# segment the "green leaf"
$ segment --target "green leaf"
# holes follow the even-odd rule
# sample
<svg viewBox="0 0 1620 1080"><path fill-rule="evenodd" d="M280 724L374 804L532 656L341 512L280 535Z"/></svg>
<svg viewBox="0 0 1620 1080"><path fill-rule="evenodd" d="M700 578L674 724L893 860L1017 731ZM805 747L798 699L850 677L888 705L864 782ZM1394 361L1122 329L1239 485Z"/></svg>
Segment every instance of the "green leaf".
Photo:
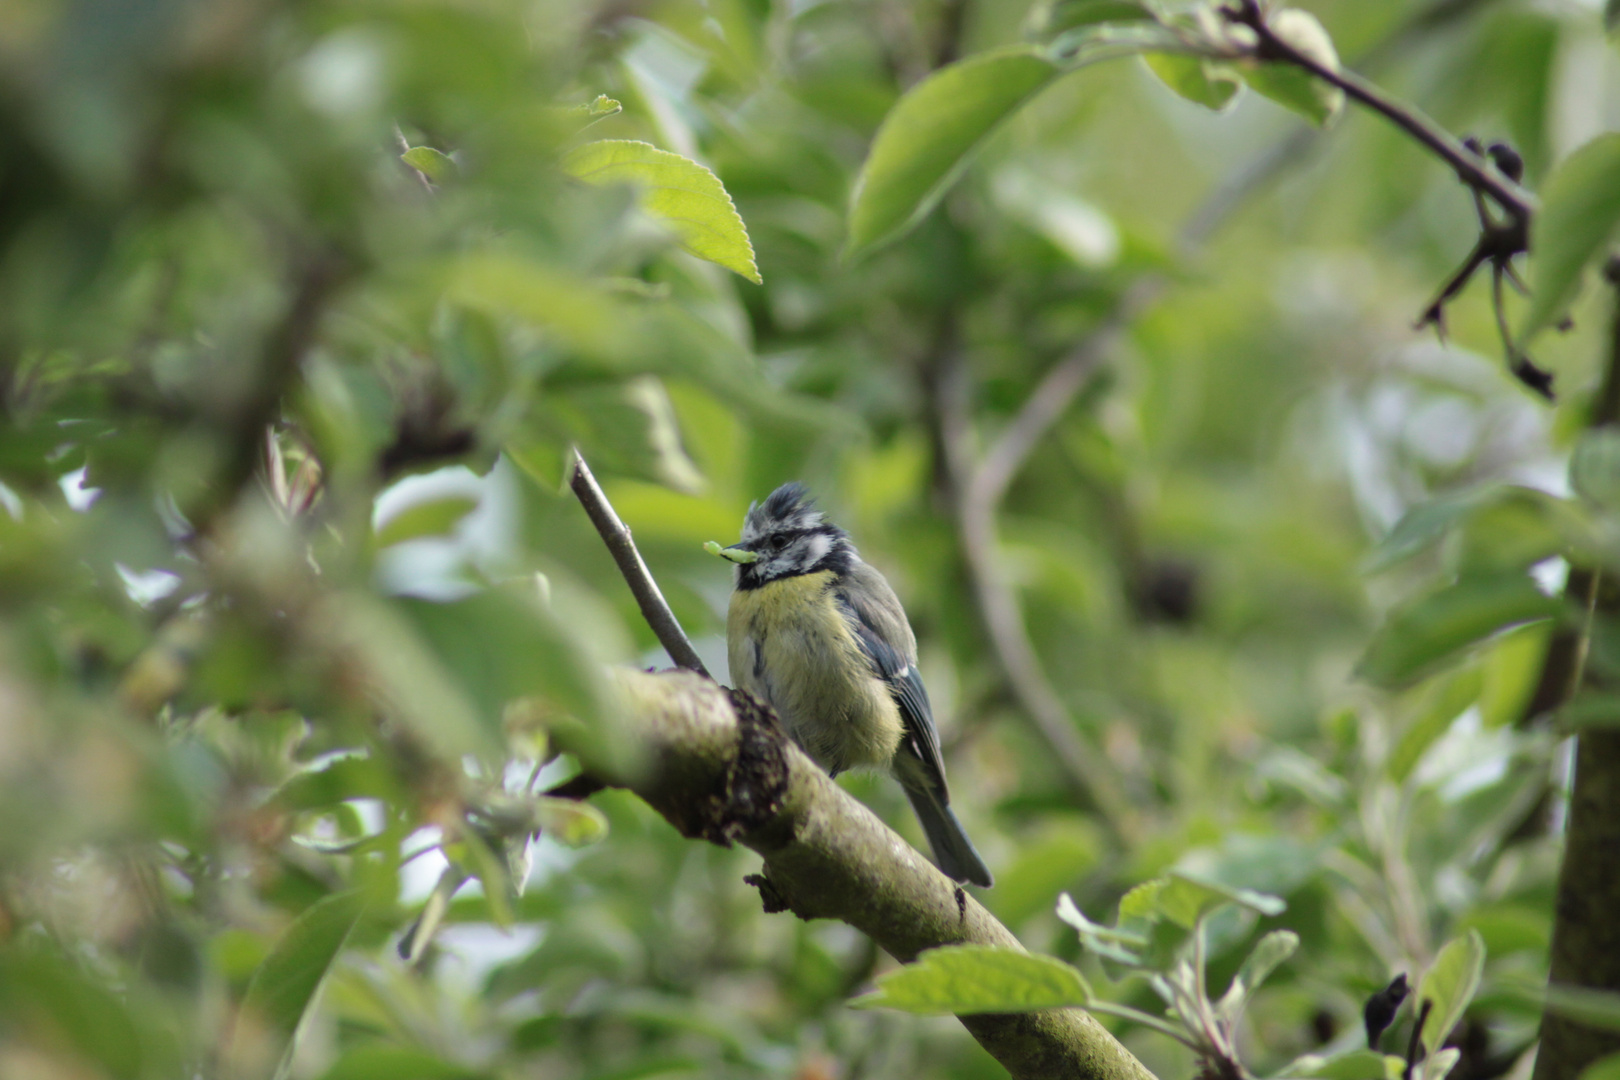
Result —
<svg viewBox="0 0 1620 1080"><path fill-rule="evenodd" d="M574 631L559 624L535 600L523 599L502 589L488 589L461 600L445 603L405 598L395 602L476 708L480 721L491 738L502 739L505 705L518 698L542 697L573 717L589 722L598 717L600 688L592 658L582 653Z"/></svg>
<svg viewBox="0 0 1620 1080"><path fill-rule="evenodd" d="M1443 1080L1460 1059L1461 1051L1458 1047L1446 1047L1426 1057L1414 1074L1414 1080Z"/></svg>
<svg viewBox="0 0 1620 1080"><path fill-rule="evenodd" d="M1243 82L1228 66L1212 62L1205 58L1186 54L1160 52L1143 54L1141 58L1145 66L1169 88L1182 97L1216 111L1223 110L1234 102L1243 87Z"/></svg>
<svg viewBox="0 0 1620 1080"><path fill-rule="evenodd" d="M1408 510L1374 548L1367 561L1367 573L1377 573L1390 568L1424 551L1445 536L1483 501L1492 497L1498 489L1477 488L1433 498Z"/></svg>
<svg viewBox="0 0 1620 1080"><path fill-rule="evenodd" d="M1556 617L1564 608L1562 600L1542 594L1529 577L1517 572L1463 580L1395 610L1374 636L1356 669L1359 676L1377 685L1390 688L1403 686L1460 654L1465 649L1509 626Z"/></svg>
<svg viewBox="0 0 1620 1080"><path fill-rule="evenodd" d="M1620 510L1620 431L1607 427L1587 430L1579 438L1572 453L1570 465L1570 483L1577 493L1597 506L1610 511Z"/></svg>
<svg viewBox="0 0 1620 1080"><path fill-rule="evenodd" d="M718 264L757 284L762 283L746 228L724 186L713 172L692 160L641 141L627 140L598 140L577 148L565 156L561 165L568 174L593 185L629 184L638 190L641 209L671 227L683 248L696 256Z"/></svg>
<svg viewBox="0 0 1620 1080"><path fill-rule="evenodd" d="M1442 1046L1478 990L1485 958L1485 948L1478 930L1470 929L1465 934L1453 939L1442 948L1420 982L1413 1000L1415 1009L1421 1009L1424 1002L1430 1002L1431 1008L1420 1037L1424 1045L1432 1050Z"/></svg>
<svg viewBox="0 0 1620 1080"><path fill-rule="evenodd" d="M484 1071L450 1063L424 1050L412 1047L381 1044L367 1044L350 1049L326 1072L321 1075L320 1080L479 1080L490 1075Z"/></svg>
<svg viewBox="0 0 1620 1080"><path fill-rule="evenodd" d="M533 418L539 427L553 431L562 442L577 444L596 471L650 480L687 495L700 495L706 490L705 480L684 449L675 410L662 381L651 374L616 383L562 389L543 398L543 412Z"/></svg>
<svg viewBox="0 0 1620 1080"><path fill-rule="evenodd" d="M1209 913L1229 903L1237 904L1267 916L1275 916L1286 910L1286 904L1281 898L1245 889L1238 889L1188 876L1178 871L1173 871L1163 880L1163 885L1154 895L1153 907L1157 914L1183 928L1190 930ZM1121 913L1123 917L1126 904L1121 900Z"/></svg>
<svg viewBox="0 0 1620 1080"><path fill-rule="evenodd" d="M1235 1022L1241 1015L1255 992L1276 968L1296 951L1299 944L1299 936L1290 930L1275 930L1264 935L1251 950L1216 1007L1218 1016L1229 1023Z"/></svg>
<svg viewBox="0 0 1620 1080"><path fill-rule="evenodd" d="M241 1025L254 1024L280 1049L277 1057L284 1060L291 1054L296 1033L326 975L364 911L367 902L359 891L348 891L327 896L303 912L283 934L252 977L245 994L232 1041L250 1037Z"/></svg>
<svg viewBox="0 0 1620 1080"><path fill-rule="evenodd" d="M1154 13L1143 0L1043 0L1032 7L1025 23L1026 36L1041 38L1050 37L1072 29L1110 22L1128 22L1155 21Z"/></svg>
<svg viewBox="0 0 1620 1080"><path fill-rule="evenodd" d="M1027 47L1015 47L978 55L940 69L909 90L890 111L879 128L855 186L851 207L846 258L893 240L910 230L939 200L964 169L972 154L999 124L1061 74L1061 69L1043 51Z"/></svg>
<svg viewBox="0 0 1620 1080"><path fill-rule="evenodd" d="M1370 1049L1359 1049L1325 1059L1317 1055L1307 1055L1290 1064L1277 1075L1288 1077L1308 1077L1323 1080L1400 1080L1405 1070L1405 1059L1392 1055L1386 1055Z"/></svg>
<svg viewBox="0 0 1620 1080"><path fill-rule="evenodd" d="M452 496L412 504L380 524L375 535L375 545L380 548L412 539L431 536L441 536L449 534L458 522L478 506L476 497Z"/></svg>
<svg viewBox="0 0 1620 1080"><path fill-rule="evenodd" d="M1620 222L1620 133L1606 133L1595 138L1579 148L1551 173L1542 189L1542 205L1531 224L1531 304L1518 338L1525 345L1540 331L1557 321L1577 292L1584 268L1603 250Z"/></svg>
<svg viewBox="0 0 1620 1080"><path fill-rule="evenodd" d="M1391 780L1403 784L1431 745L1443 735L1462 712L1477 701L1483 688L1483 675L1478 666L1471 666L1447 677L1426 693L1419 714L1406 728L1387 759L1386 768Z"/></svg>
<svg viewBox="0 0 1620 1080"><path fill-rule="evenodd" d="M541 833L569 847L581 847L597 843L608 834L608 821L600 810L584 802L557 798L539 797L536 801L537 822Z"/></svg>
<svg viewBox="0 0 1620 1080"><path fill-rule="evenodd" d="M914 963L877 978L877 989L850 1002L857 1008L885 1007L925 1015L1027 1012L1047 1008L1085 1005L1092 997L1087 983L1075 968L1058 960L1006 948L977 945L959 945L926 950Z"/></svg>
<svg viewBox="0 0 1620 1080"><path fill-rule="evenodd" d="M1343 110L1345 94L1339 88L1312 75L1296 65L1279 62L1271 62L1245 68L1245 79L1254 90L1320 126L1325 126ZM1330 36L1314 15L1300 9L1286 8L1270 16L1269 24L1278 37L1324 67L1335 72L1339 69L1339 60Z"/></svg>
<svg viewBox="0 0 1620 1080"><path fill-rule="evenodd" d="M1620 1052L1600 1059L1587 1067L1580 1075L1578 1080L1620 1080ZM1620 0L1610 0L1610 13L1620 16Z"/></svg>
<svg viewBox="0 0 1620 1080"><path fill-rule="evenodd" d="M1556 716L1559 728L1566 732L1577 732L1590 728L1620 728L1620 694L1589 691L1582 692L1558 710Z"/></svg>
<svg viewBox="0 0 1620 1080"><path fill-rule="evenodd" d="M401 161L424 175L435 184L442 183L456 172L456 164L451 157L433 148L425 146L417 146L409 149L401 155Z"/></svg>

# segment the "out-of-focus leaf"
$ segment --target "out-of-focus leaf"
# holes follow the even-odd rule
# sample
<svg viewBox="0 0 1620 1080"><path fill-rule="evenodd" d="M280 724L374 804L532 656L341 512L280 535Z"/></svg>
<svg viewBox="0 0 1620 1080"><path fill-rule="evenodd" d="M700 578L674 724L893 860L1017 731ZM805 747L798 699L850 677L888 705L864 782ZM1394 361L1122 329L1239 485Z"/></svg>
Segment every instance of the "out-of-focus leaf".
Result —
<svg viewBox="0 0 1620 1080"><path fill-rule="evenodd" d="M1611 728L1620 727L1620 694L1589 691L1584 691L1557 711L1558 726L1564 731L1577 732L1591 728Z"/></svg>
<svg viewBox="0 0 1620 1080"><path fill-rule="evenodd" d="M377 1043L360 1045L347 1050L330 1069L321 1075L320 1080L440 1080L483 1080L490 1073L448 1062L422 1049Z"/></svg>
<svg viewBox="0 0 1620 1080"><path fill-rule="evenodd" d="M1600 1059L1582 1071L1578 1080L1620 1080L1620 1052ZM1609 24L1612 30L1615 23L1620 21L1620 0L1610 0L1609 9Z"/></svg>
<svg viewBox="0 0 1620 1080"><path fill-rule="evenodd" d="M1531 224L1532 265L1531 272L1532 300L1518 339L1526 344L1539 332L1559 319L1578 289L1584 268L1602 251L1620 222L1620 133L1609 133L1597 136L1570 155L1549 177L1542 188L1542 204Z"/></svg>
<svg viewBox="0 0 1620 1080"><path fill-rule="evenodd" d="M501 737L504 708L509 702L526 697L542 697L586 724L598 719L601 681L597 666L572 635L537 604L499 589L488 589L456 602L442 603L411 599L396 600L396 604L477 708L481 723L493 737Z"/></svg>
<svg viewBox="0 0 1620 1080"><path fill-rule="evenodd" d="M1620 0L1607 0L1604 11L1604 24L1606 29L1611 32L1620 27Z"/></svg>
<svg viewBox="0 0 1620 1080"><path fill-rule="evenodd" d="M1424 1024L1420 1038L1426 1047L1440 1047L1461 1018L1464 1011L1478 989L1485 959L1485 947L1477 930L1472 929L1447 943L1439 952L1419 983L1413 999L1413 1008L1420 1011L1426 1002L1430 1003L1430 1012Z"/></svg>
<svg viewBox="0 0 1620 1080"><path fill-rule="evenodd" d="M1377 685L1394 688L1407 683L1450 659L1476 643L1510 626L1555 617L1564 607L1562 600L1544 595L1527 575L1512 573L1480 578L1467 578L1419 600L1396 609L1377 632L1358 665L1358 675Z"/></svg>
<svg viewBox="0 0 1620 1080"><path fill-rule="evenodd" d="M1245 80L1254 90L1320 126L1325 126L1343 112L1344 91L1291 64L1277 62L1261 64L1245 69ZM1278 37L1328 70L1337 71L1339 66L1338 56L1330 36L1313 14L1296 8L1285 8L1270 16L1269 24Z"/></svg>
<svg viewBox="0 0 1620 1080"><path fill-rule="evenodd" d="M1251 950L1216 1007L1217 1015L1228 1022L1233 1022L1241 1015L1256 991L1276 968L1295 952L1299 944L1299 936L1290 930L1275 930L1264 935Z"/></svg>
<svg viewBox="0 0 1620 1080"><path fill-rule="evenodd" d="M153 1065L144 1058L140 1029L127 1004L98 981L87 977L64 957L43 949L17 949L0 955L0 1022L8 1032L57 1033L74 1051L118 1080L136 1080Z"/></svg>
<svg viewBox="0 0 1620 1080"><path fill-rule="evenodd" d="M452 158L438 150L427 146L417 146L409 149L400 156L403 162L424 175L435 184L442 183L455 173L456 165Z"/></svg>
<svg viewBox="0 0 1620 1080"><path fill-rule="evenodd" d="M1182 97L1216 111L1223 110L1233 103L1243 88L1243 82L1228 66L1215 63L1202 57L1177 53L1144 53L1141 58L1145 66L1169 88Z"/></svg>
<svg viewBox="0 0 1620 1080"><path fill-rule="evenodd" d="M540 797L535 804L540 831L558 842L571 847L579 847L597 843L608 833L608 821L600 811L587 803L567 799Z"/></svg>
<svg viewBox="0 0 1620 1080"><path fill-rule="evenodd" d="M1089 987L1077 969L1053 958L1037 956L1010 949L976 945L960 945L927 950L914 963L877 978L877 989L850 1002L860 1008L885 1007L925 1015L1027 1012L1047 1008L1085 1005L1091 998Z"/></svg>
<svg viewBox="0 0 1620 1080"><path fill-rule="evenodd" d="M576 443L595 470L652 480L689 496L703 493L705 480L684 449L674 409L662 382L654 376L643 376L620 383L570 389L546 397L545 414L568 442Z"/></svg>
<svg viewBox="0 0 1620 1080"><path fill-rule="evenodd" d="M376 532L375 543L379 548L416 538L447 535L464 517L478 507L478 500L467 496L449 496L444 498L414 503L381 523Z"/></svg>
<svg viewBox="0 0 1620 1080"><path fill-rule="evenodd" d="M1042 50L1019 46L978 55L940 69L909 90L885 118L876 135L855 187L850 213L846 255L853 256L899 237L913 227L938 201L959 176L974 151L997 126L1062 72Z"/></svg>
<svg viewBox="0 0 1620 1080"><path fill-rule="evenodd" d="M1390 753L1386 766L1391 779L1398 783L1404 782L1432 744L1444 734L1461 713L1476 701L1483 686L1483 679L1478 667L1471 666L1464 670L1448 676L1427 694L1418 715L1408 726Z"/></svg>
<svg viewBox="0 0 1620 1080"><path fill-rule="evenodd" d="M448 911L452 898L470 875L453 863L445 867L417 917L402 935L397 947L398 955L412 965L418 961L434 938Z"/></svg>
<svg viewBox="0 0 1620 1080"><path fill-rule="evenodd" d="M1426 1080L1443 1080L1460 1059L1461 1051L1458 1047L1445 1047L1425 1058L1413 1076Z"/></svg>
<svg viewBox="0 0 1620 1080"><path fill-rule="evenodd" d="M278 1058L291 1054L296 1034L330 967L342 949L366 907L365 896L357 890L330 895L310 907L293 922L255 972L244 997L233 1042L247 1037L243 1025L262 1026L273 1043L281 1049Z"/></svg>
<svg viewBox="0 0 1620 1080"><path fill-rule="evenodd" d="M670 226L685 249L699 257L716 263L756 284L762 283L746 228L722 182L709 169L685 157L636 140L599 140L576 148L563 158L563 169L571 175L591 184L632 184L640 193L639 204L645 212Z"/></svg>
<svg viewBox="0 0 1620 1080"><path fill-rule="evenodd" d="M1032 7L1025 23L1027 36L1040 38L1053 36L1076 28L1111 22L1155 21L1155 15L1149 6L1141 0L1043 0Z"/></svg>
<svg viewBox="0 0 1620 1080"><path fill-rule="evenodd" d="M1570 481L1573 488L1583 497L1605 510L1620 510L1620 433L1607 426L1584 431L1577 441L1570 460ZM1616 172L1616 182L1620 184L1620 172Z"/></svg>
<svg viewBox="0 0 1620 1080"><path fill-rule="evenodd" d="M1436 497L1420 504L1405 513L1374 548L1367 561L1367 572L1376 573L1388 569L1425 550L1442 538L1484 500L1493 496L1495 489L1470 490Z"/></svg>
<svg viewBox="0 0 1620 1080"><path fill-rule="evenodd" d="M1399 1080L1405 1070L1404 1058L1367 1049L1359 1049L1327 1058L1316 1055L1308 1055L1295 1061L1280 1072L1280 1076L1319 1078L1323 1080Z"/></svg>

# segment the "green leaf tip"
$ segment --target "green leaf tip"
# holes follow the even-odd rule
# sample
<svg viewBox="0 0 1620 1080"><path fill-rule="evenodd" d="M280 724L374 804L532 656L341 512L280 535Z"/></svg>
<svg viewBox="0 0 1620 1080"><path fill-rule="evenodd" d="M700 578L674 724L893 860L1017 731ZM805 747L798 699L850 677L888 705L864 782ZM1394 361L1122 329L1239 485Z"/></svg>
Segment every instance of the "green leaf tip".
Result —
<svg viewBox="0 0 1620 1080"><path fill-rule="evenodd" d="M640 191L639 208L671 229L683 249L700 258L713 262L756 284L763 283L745 226L721 180L711 170L692 160L641 141L608 139L591 142L570 151L562 160L562 169L577 179L595 185L629 184Z"/></svg>
<svg viewBox="0 0 1620 1080"><path fill-rule="evenodd" d="M453 158L436 149L426 146L417 146L407 150L399 156L403 162L423 175L436 185L442 183L454 174L457 166Z"/></svg>
<svg viewBox="0 0 1620 1080"><path fill-rule="evenodd" d="M885 1007L922 1015L1028 1012L1048 1008L1086 1005L1093 995L1079 970L1054 958L1029 954L1017 949L980 945L944 946L924 952L915 963L879 977L876 990L851 1002L859 1008Z"/></svg>

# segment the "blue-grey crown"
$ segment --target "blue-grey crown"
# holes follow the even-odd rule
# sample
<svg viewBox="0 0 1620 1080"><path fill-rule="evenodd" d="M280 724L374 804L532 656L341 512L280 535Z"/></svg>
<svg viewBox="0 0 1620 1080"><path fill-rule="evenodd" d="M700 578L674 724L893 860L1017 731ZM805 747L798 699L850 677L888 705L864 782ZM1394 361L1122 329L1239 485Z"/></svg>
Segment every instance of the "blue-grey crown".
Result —
<svg viewBox="0 0 1620 1080"><path fill-rule="evenodd" d="M813 529L823 524L824 516L815 506L814 500L805 486L796 480L782 485L770 494L763 502L751 504L743 526L741 537L745 543L778 532L797 532Z"/></svg>

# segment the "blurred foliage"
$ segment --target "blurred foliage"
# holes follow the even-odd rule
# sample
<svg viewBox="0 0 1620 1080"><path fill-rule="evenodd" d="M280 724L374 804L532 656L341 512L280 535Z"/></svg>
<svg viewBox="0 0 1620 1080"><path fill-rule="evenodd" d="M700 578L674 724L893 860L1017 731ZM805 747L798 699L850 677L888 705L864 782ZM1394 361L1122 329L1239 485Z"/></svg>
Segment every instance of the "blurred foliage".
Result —
<svg viewBox="0 0 1620 1080"><path fill-rule="evenodd" d="M1450 346L1413 333L1411 321L1478 233L1467 189L1390 125L1351 109L1324 135L1210 68L1128 59L1057 77L1042 48L1142 4L941 0L519 0L217 3L21 0L0 16L0 1069L5 1077L989 1077L1000 1071L953 1020L846 1007L890 963L849 928L761 914L750 853L689 843L629 795L601 793L584 809L533 794L578 766L549 752L547 732L567 723L584 754L622 755L601 674L607 662L659 662L655 642L562 479L573 444L594 465L697 647L720 674L727 574L700 546L733 535L751 498L802 477L898 588L917 631L960 813L998 876L983 901L1032 948L1076 963L1122 1037L1162 1077L1187 1074L1191 1053L1140 1021L1153 989L1083 950L1054 907L1111 911L1134 885L1171 873L1286 899L1282 915L1210 916L1205 989L1229 986L1255 945L1286 931L1299 949L1250 995L1233 1037L1256 1072L1363 1044L1361 1004L1398 972L1429 972L1446 941L1479 941L1486 957L1452 1076L1481 1080L1522 1067L1538 1016L1521 989L1545 973L1565 755L1555 727L1523 723L1548 647L1589 608L1553 599L1565 567L1614 561L1619 455L1588 435L1564 480L1605 355L1606 298L1589 270L1605 237L1573 235L1586 206L1613 222L1611 134L1552 186L1564 230L1529 278L1574 299L1574 330L1535 341L1561 397L1544 406L1506 375L1486 287L1477 284L1450 308ZM1314 0L1312 34L1456 131L1514 143L1534 190L1579 146L1620 125L1620 67L1593 0ZM939 419L947 359L964 362L973 438L993 438L1047 372L1149 275L1167 287L1019 473L1005 501L1000 554L1045 669L1142 814L1144 834L1125 846L1095 818L1010 694L965 572ZM920 177L864 226L848 212L874 134L905 91L962 57L999 73L1000 109L940 125L973 162ZM920 845L897 787L856 775L848 786ZM1620 676L1614 627L1595 619L1587 665ZM1568 707L1567 723L1612 723L1612 698L1591 694ZM1515 326L1551 326L1559 313L1509 298ZM1270 86L1308 112L1320 87ZM1203 247L1185 222L1223 225Z"/></svg>

